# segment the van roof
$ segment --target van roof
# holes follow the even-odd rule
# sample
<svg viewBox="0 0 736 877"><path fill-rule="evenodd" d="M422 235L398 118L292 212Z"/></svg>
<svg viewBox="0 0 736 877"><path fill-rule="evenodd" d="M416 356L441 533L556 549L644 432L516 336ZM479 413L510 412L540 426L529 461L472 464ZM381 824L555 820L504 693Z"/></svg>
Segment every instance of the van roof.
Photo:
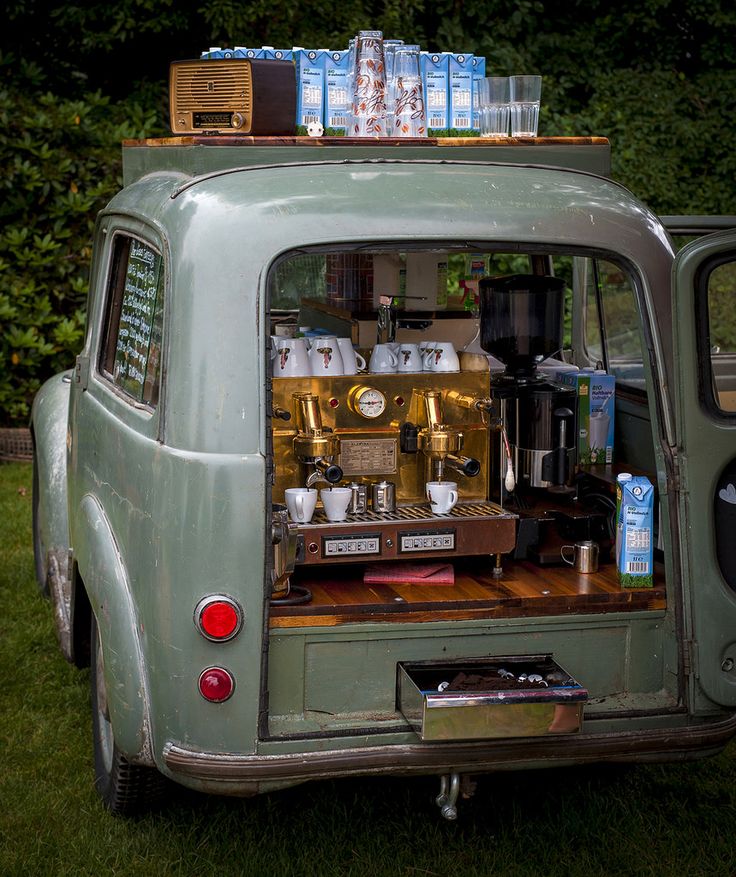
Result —
<svg viewBox="0 0 736 877"><path fill-rule="evenodd" d="M254 137L242 136L195 136L123 141L123 179L126 186L150 173L174 172L193 177L234 168L333 161L374 159L471 161L561 167L569 170L582 171L606 177L610 175L610 143L603 137L488 138L423 138L419 139L324 137Z"/></svg>

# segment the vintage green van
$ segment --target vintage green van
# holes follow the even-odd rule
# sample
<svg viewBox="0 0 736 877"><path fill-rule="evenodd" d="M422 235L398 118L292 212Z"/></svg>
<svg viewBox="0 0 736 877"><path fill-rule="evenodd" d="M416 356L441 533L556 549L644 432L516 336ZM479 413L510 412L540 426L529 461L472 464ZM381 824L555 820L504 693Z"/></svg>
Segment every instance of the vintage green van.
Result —
<svg viewBox="0 0 736 877"><path fill-rule="evenodd" d="M210 793L246 796L324 777L437 774L443 815L455 818L459 791L469 774L590 762L680 759L718 752L736 733L736 238L736 220L671 220L672 231L694 238L679 251L662 221L609 175L609 144L603 139L367 141L201 136L124 144L124 187L99 215L95 235L86 338L73 370L48 380L34 401L34 543L38 584L53 600L61 648L69 662L91 669L96 784L111 811L131 814L157 801L167 779ZM621 472L647 478L653 488L652 525L635 537L652 562L643 578L626 577L615 552L622 518L616 492ZM594 425L581 407L597 378L610 378L616 389Z"/></svg>

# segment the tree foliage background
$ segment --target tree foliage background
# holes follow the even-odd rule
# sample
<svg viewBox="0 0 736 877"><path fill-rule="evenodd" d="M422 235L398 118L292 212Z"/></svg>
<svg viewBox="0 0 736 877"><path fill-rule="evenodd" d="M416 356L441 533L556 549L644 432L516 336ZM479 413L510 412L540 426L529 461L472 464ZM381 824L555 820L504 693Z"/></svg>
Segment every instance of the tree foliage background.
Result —
<svg viewBox="0 0 736 877"><path fill-rule="evenodd" d="M300 0L240 0L127 0L69 3L10 0L6 5L0 73L0 425L26 423L33 394L47 376L71 365L82 340L92 231L95 215L121 184L120 140L168 133L166 85L170 60L194 57L211 45L344 47L355 31L371 27L430 49L472 52L486 56L490 74L537 73L544 75L540 135L606 135L612 142L613 175L659 213L736 213L736 150L734 144L736 101L736 7L714 0L509 0Z"/></svg>

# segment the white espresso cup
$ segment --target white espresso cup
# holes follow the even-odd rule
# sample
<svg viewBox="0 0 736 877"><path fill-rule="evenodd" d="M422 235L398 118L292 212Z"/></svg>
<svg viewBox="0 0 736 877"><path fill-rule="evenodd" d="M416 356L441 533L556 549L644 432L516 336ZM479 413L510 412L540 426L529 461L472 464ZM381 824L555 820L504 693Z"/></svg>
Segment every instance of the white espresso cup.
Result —
<svg viewBox="0 0 736 877"><path fill-rule="evenodd" d="M419 350L422 361L422 371L433 371L434 358L433 353L437 342L428 340L419 344Z"/></svg>
<svg viewBox="0 0 736 877"><path fill-rule="evenodd" d="M313 338L309 352L309 359L312 376L340 375L344 374L342 356L335 336L318 336Z"/></svg>
<svg viewBox="0 0 736 877"><path fill-rule="evenodd" d="M458 372L460 370L459 359L452 342L436 342L434 348L428 350L425 358L425 370L440 373ZM429 368L426 367L427 360L429 363Z"/></svg>
<svg viewBox="0 0 736 877"><path fill-rule="evenodd" d="M276 337L272 336L272 349L273 371L274 377L284 377L305 376L311 374L310 364L305 339L299 338Z"/></svg>
<svg viewBox="0 0 736 877"><path fill-rule="evenodd" d="M297 487L295 488L287 488L285 491L285 499L290 518L297 523L310 523L316 506L318 496L318 492L315 488Z"/></svg>
<svg viewBox="0 0 736 877"><path fill-rule="evenodd" d="M348 375L353 375L357 374L358 370L364 371L366 368L366 361L354 348L351 339L347 338L338 338L337 341L343 363L343 374Z"/></svg>
<svg viewBox="0 0 736 877"><path fill-rule="evenodd" d="M333 522L344 521L347 516L347 511L352 498L353 490L348 487L334 487L320 490L320 498L324 507L325 514L328 520Z"/></svg>
<svg viewBox="0 0 736 877"><path fill-rule="evenodd" d="M373 349L370 359L369 366L370 373L396 373L398 364L398 360L396 355L390 348L388 344L376 344Z"/></svg>
<svg viewBox="0 0 736 877"><path fill-rule="evenodd" d="M427 482L425 486L427 499L430 503L431 509L434 514L446 514L450 512L458 502L457 484L454 482L445 481L441 482Z"/></svg>
<svg viewBox="0 0 736 877"><path fill-rule="evenodd" d="M398 361L397 371L400 373L416 373L423 371L422 362L422 357L420 353L418 344L405 342L400 345L397 355Z"/></svg>

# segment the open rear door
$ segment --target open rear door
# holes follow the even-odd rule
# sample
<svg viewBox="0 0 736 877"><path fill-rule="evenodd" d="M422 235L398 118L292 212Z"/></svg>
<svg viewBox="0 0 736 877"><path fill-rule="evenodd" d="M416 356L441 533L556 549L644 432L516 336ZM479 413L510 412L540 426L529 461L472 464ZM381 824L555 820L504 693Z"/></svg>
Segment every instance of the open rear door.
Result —
<svg viewBox="0 0 736 877"><path fill-rule="evenodd" d="M696 239L682 249L675 260L673 314L676 363L676 410L681 482L680 500L680 536L684 566L686 634L691 640L693 673L709 700L723 706L736 706L736 230L732 229Z"/></svg>

